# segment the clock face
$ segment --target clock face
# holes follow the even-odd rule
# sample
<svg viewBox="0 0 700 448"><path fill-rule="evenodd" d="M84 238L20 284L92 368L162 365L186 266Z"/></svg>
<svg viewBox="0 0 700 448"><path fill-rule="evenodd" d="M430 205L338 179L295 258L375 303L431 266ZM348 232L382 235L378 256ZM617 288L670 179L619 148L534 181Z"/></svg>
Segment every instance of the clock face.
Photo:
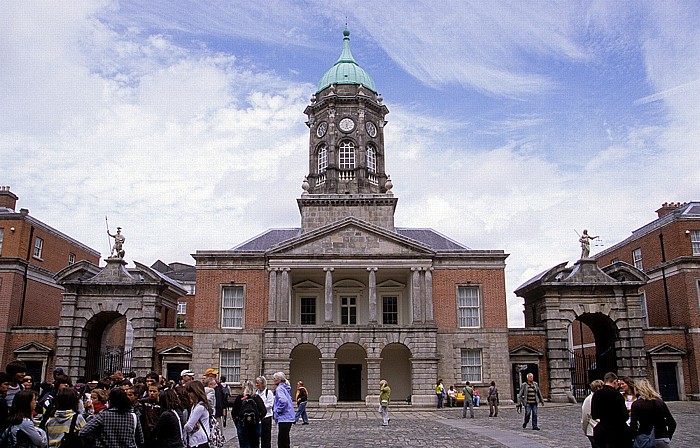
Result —
<svg viewBox="0 0 700 448"><path fill-rule="evenodd" d="M319 138L324 136L326 134L328 127L328 123L324 121L320 123L319 122L316 133Z"/></svg>
<svg viewBox="0 0 700 448"><path fill-rule="evenodd" d="M354 129L355 125L354 121L350 118L347 117L340 120L339 125L340 130L344 132L350 132Z"/></svg>
<svg viewBox="0 0 700 448"><path fill-rule="evenodd" d="M377 129L374 123L368 121L365 126L367 131L368 135L373 138L376 137L377 133Z"/></svg>

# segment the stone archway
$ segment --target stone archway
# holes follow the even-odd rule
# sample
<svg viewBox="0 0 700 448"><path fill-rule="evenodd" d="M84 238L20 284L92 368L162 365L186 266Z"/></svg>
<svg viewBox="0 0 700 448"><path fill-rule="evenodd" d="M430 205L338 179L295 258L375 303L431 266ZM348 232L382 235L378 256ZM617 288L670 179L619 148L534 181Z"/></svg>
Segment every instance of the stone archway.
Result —
<svg viewBox="0 0 700 448"><path fill-rule="evenodd" d="M577 401L583 401L590 391L589 384L594 380L603 378L606 372L618 372L617 357L617 341L619 337L619 333L615 323L607 315L600 313L582 313L570 325L570 339L569 348L571 360L571 374L572 390Z"/></svg>
<svg viewBox="0 0 700 448"><path fill-rule="evenodd" d="M298 381L302 380L309 393L309 400L315 401L319 399L322 391L322 381L321 352L317 347L311 344L300 344L295 347L290 354L290 371L289 380L294 390Z"/></svg>
<svg viewBox="0 0 700 448"><path fill-rule="evenodd" d="M398 343L391 343L384 347L381 353L380 375L382 379L386 379L391 388L392 394L392 401L397 401L410 400L412 393L412 379L411 352L405 345Z"/></svg>
<svg viewBox="0 0 700 448"><path fill-rule="evenodd" d="M109 375L117 370L127 370L131 364L130 354L125 351L126 317L117 312L105 311L97 314L87 321L83 331L86 343L85 374L86 379L101 378Z"/></svg>
<svg viewBox="0 0 700 448"><path fill-rule="evenodd" d="M366 360L367 356L366 350L358 344L354 343L346 343L339 347L336 353L336 388L338 401L363 401L368 393L367 384L367 364Z"/></svg>

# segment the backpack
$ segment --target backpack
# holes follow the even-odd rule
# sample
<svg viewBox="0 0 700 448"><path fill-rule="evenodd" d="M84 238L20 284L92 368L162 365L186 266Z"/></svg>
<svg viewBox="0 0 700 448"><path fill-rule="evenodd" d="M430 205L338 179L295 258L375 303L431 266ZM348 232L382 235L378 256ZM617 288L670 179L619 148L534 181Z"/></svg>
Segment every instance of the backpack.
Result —
<svg viewBox="0 0 700 448"><path fill-rule="evenodd" d="M68 433L64 434L59 444L59 448L83 448L84 444L83 441L75 430L76 425L79 414L76 412L73 416L71 422L70 428Z"/></svg>
<svg viewBox="0 0 700 448"><path fill-rule="evenodd" d="M258 406L253 397L251 396L244 396L242 402L241 409L239 413L239 421L241 422L242 426L247 428L256 426L260 421L258 413Z"/></svg>

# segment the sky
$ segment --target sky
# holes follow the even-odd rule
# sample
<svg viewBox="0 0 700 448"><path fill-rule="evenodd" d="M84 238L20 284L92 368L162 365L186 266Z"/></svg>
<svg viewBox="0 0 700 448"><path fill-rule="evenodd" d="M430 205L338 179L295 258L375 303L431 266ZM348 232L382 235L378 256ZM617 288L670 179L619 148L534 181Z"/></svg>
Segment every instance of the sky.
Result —
<svg viewBox="0 0 700 448"><path fill-rule="evenodd" d="M195 264L190 254L200 250L226 250L272 227L299 227L297 202L308 167L308 131L303 113L319 79L341 54L343 29L348 25L354 59L371 75L390 112L385 130L386 168L399 201L395 216L397 227L429 227L473 249L505 250L509 326L523 326L522 301L512 291L534 275L564 261L575 262L580 256L577 230L601 236L602 245L592 246L591 254L613 245L652 219L663 202L700 200L700 1L662 1L329 1L51 1L1 0L0 12L0 181L21 198L16 207L108 256L110 245L105 226L124 228L126 259L150 265L157 260Z"/></svg>

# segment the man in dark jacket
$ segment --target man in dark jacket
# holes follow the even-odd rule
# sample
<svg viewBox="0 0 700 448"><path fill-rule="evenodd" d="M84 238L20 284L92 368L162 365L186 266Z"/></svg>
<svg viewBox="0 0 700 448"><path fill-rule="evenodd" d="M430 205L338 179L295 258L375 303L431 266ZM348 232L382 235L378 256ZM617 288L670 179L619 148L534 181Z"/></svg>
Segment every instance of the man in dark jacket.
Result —
<svg viewBox="0 0 700 448"><path fill-rule="evenodd" d="M593 394L591 405L591 418L599 420L599 422L594 429L594 440L600 448L628 448L632 446L632 439L627 425L628 413L624 399L617 389L618 376L612 372L607 372L604 377L604 386Z"/></svg>

